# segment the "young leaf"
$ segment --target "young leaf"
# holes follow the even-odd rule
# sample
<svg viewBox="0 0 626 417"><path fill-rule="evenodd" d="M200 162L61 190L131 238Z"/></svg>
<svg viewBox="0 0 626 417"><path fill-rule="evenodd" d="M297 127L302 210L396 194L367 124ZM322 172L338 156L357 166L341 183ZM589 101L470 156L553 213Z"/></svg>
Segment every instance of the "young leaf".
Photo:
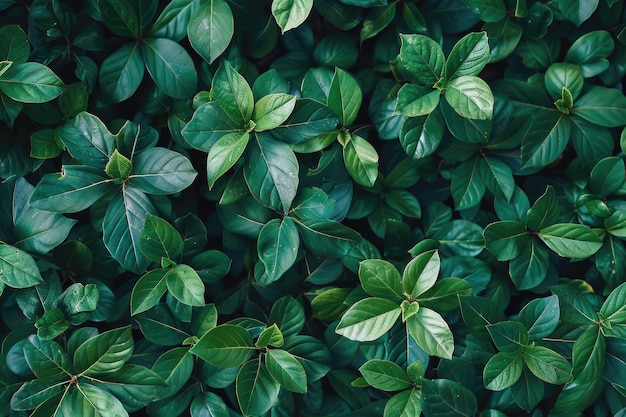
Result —
<svg viewBox="0 0 626 417"><path fill-rule="evenodd" d="M572 370L570 364L565 358L554 351L542 346L525 346L523 351L524 361L526 365L532 373L540 379L546 382L559 385L564 384L571 380L571 374Z"/></svg>
<svg viewBox="0 0 626 417"><path fill-rule="evenodd" d="M471 33L463 37L455 44L446 61L445 72L445 76L448 81L463 76L477 76L490 60L490 51L488 39L486 32Z"/></svg>
<svg viewBox="0 0 626 417"><path fill-rule="evenodd" d="M212 80L211 92L213 97L227 113L232 120L243 126L251 119L254 106L254 99L252 91L246 79L233 68L229 61L222 60Z"/></svg>
<svg viewBox="0 0 626 417"><path fill-rule="evenodd" d="M42 64L34 62L27 62L20 64L12 64L0 77L0 91L15 101L25 103L42 103L50 101L57 97L63 92L65 85L57 75L49 68Z"/></svg>
<svg viewBox="0 0 626 417"><path fill-rule="evenodd" d="M123 366L130 358L133 352L134 344L130 326L110 330L88 339L79 346L74 353L73 358L73 363L78 373L90 376L100 376L120 370Z"/></svg>
<svg viewBox="0 0 626 417"><path fill-rule="evenodd" d="M269 374L283 387L290 391L303 394L307 392L307 376L303 366L300 363L293 355L286 351L281 349L268 349L265 358L265 363Z"/></svg>
<svg viewBox="0 0 626 417"><path fill-rule="evenodd" d="M401 280L401 276L397 269L388 261L376 259L366 259L359 263L358 275L362 286L365 291L372 296L400 302L404 298Z"/></svg>
<svg viewBox="0 0 626 417"><path fill-rule="evenodd" d="M445 91L444 96L451 108L462 117L468 119L487 120L492 118L494 102L493 94L488 84L478 77L465 75L451 80Z"/></svg>
<svg viewBox="0 0 626 417"><path fill-rule="evenodd" d="M401 311L399 304L382 298L373 297L361 300L352 305L344 314L337 326L335 331L339 334L352 340L361 341L372 341L377 339L391 329L400 315Z"/></svg>
<svg viewBox="0 0 626 417"><path fill-rule="evenodd" d="M273 15L283 34L289 30L300 26L307 18L313 6L313 0L273 0L271 7L272 15Z"/></svg>
<svg viewBox="0 0 626 417"><path fill-rule="evenodd" d="M435 311L425 307L421 307L416 314L410 317L406 321L406 326L409 333L420 348L430 355L451 360L454 349L454 342L453 335L448 325L440 314Z"/></svg>
<svg viewBox="0 0 626 417"><path fill-rule="evenodd" d="M362 92L360 87L356 80L346 71L336 67L335 73L333 77L328 95L327 106L339 116L340 123L345 127L349 126L355 121L361 106L362 100Z"/></svg>
<svg viewBox="0 0 626 417"><path fill-rule="evenodd" d="M411 383L405 371L397 364L388 360L376 359L370 359L358 369L369 385L375 388L385 391L400 391L411 387Z"/></svg>
<svg viewBox="0 0 626 417"><path fill-rule="evenodd" d="M435 283L438 277L440 269L440 258L437 250L432 250L420 254L411 260L406 266L402 275L402 283L405 293L409 295L413 298L417 298L426 291L430 289Z"/></svg>
<svg viewBox="0 0 626 417"><path fill-rule="evenodd" d="M522 373L523 367L523 361L521 351L517 351L511 353L503 352L499 352L489 359L483 370L483 381L486 388L493 391L501 391L514 385L519 379Z"/></svg>
<svg viewBox="0 0 626 417"><path fill-rule="evenodd" d="M602 242L596 233L584 225L567 223L562 223L549 226L540 230L538 236L547 246L559 256L571 258L588 258L598 251L602 247Z"/></svg>
<svg viewBox="0 0 626 417"><path fill-rule="evenodd" d="M421 86L409 83L402 86L398 92L395 112L403 116L414 117L425 116L434 112L440 102L441 92L438 90L434 90L428 86Z"/></svg>
<svg viewBox="0 0 626 417"><path fill-rule="evenodd" d="M148 272L139 279L133 288L130 299L130 311L132 316L148 310L157 304L161 298L165 293L167 289L166 280L168 269L164 268L160 268Z"/></svg>
<svg viewBox="0 0 626 417"><path fill-rule="evenodd" d="M205 305L205 288L204 284L194 269L187 265L180 264L173 267L166 277L166 283L168 291L179 301L183 304L196 307Z"/></svg>
<svg viewBox="0 0 626 417"><path fill-rule="evenodd" d="M346 169L355 182L366 187L373 187L378 175L378 163L379 157L374 147L366 140L358 135L352 134L343 149L343 156Z"/></svg>
<svg viewBox="0 0 626 417"><path fill-rule="evenodd" d="M239 366L245 363L250 357L254 351L254 344L247 330L240 326L229 324L222 324L208 331L189 351L191 353L213 365L226 368Z"/></svg>
<svg viewBox="0 0 626 417"><path fill-rule="evenodd" d="M192 58L180 44L169 39L163 38L149 38L144 40L142 51L145 65L150 75L159 89L172 98L185 99L192 97L196 91L197 83L197 77Z"/></svg>
<svg viewBox="0 0 626 417"><path fill-rule="evenodd" d="M146 218L145 224L141 231L140 235L139 248L146 257L155 262L159 263L163 257L172 260L176 259L182 252L183 248L183 241L182 237L178 231L166 221L157 216L149 214Z"/></svg>
<svg viewBox="0 0 626 417"><path fill-rule="evenodd" d="M421 401L422 394L420 389L413 388L398 393L391 397L385 406L383 414L383 417L408 417L420 415L422 410Z"/></svg>
<svg viewBox="0 0 626 417"><path fill-rule="evenodd" d="M225 0L205 0L197 13L192 16L187 27L187 34L191 45L198 54L206 61L211 64L223 53L228 46L234 33L234 20L232 12L228 4Z"/></svg>
<svg viewBox="0 0 626 417"><path fill-rule="evenodd" d="M278 280L296 261L300 242L298 230L293 220L289 217L284 217L282 221L278 219L274 219L269 222L262 228L257 241L257 252L259 259L263 264L267 275L271 282Z"/></svg>
<svg viewBox="0 0 626 417"><path fill-rule="evenodd" d="M260 132L273 129L285 122L294 110L296 103L296 97L290 94L278 93L274 93L260 98L255 104L251 118L256 124L254 128L255 132Z"/></svg>

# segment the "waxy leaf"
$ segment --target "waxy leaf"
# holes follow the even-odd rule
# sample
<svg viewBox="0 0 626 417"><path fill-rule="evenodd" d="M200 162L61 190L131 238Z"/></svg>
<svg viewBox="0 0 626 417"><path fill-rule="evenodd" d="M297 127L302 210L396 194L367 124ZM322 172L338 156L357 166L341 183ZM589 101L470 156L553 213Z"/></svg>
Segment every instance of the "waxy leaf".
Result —
<svg viewBox="0 0 626 417"><path fill-rule="evenodd" d="M533 204L527 211L526 218L526 225L532 230L539 230L555 223L560 213L560 209L555 191L552 186L547 186L545 191Z"/></svg>
<svg viewBox="0 0 626 417"><path fill-rule="evenodd" d="M196 91L197 81L197 77L192 58L180 44L169 39L163 38L147 38L143 44L143 56L147 70L159 89L169 96L175 98L183 99L192 97Z"/></svg>
<svg viewBox="0 0 626 417"><path fill-rule="evenodd" d="M134 344L130 326L125 327L110 330L88 339L79 346L74 353L73 358L73 363L77 372L90 376L97 376L119 371L130 358L133 352Z"/></svg>
<svg viewBox="0 0 626 417"><path fill-rule="evenodd" d="M81 410L86 415L107 417L128 416L128 412L124 408L121 402L114 396L108 392L93 385L86 383L79 383L74 387L69 389L69 393L63 398L60 409L64 415L69 415L77 410Z"/></svg>
<svg viewBox="0 0 626 417"><path fill-rule="evenodd" d="M101 120L97 117L86 112L81 112L73 119L61 127L58 133L61 140L65 145L72 156L84 164L92 167L104 169L115 149L115 138Z"/></svg>
<svg viewBox="0 0 626 417"><path fill-rule="evenodd" d="M606 348L606 340L599 326L591 326L583 332L575 342L572 349L572 375L573 379L584 381L592 381L600 376L605 366Z"/></svg>
<svg viewBox="0 0 626 417"><path fill-rule="evenodd" d="M257 416L262 415L272 408L277 400L280 389L279 383L272 377L264 363L259 359L254 359L245 363L240 369L235 383L237 400L244 415L249 416Z"/></svg>
<svg viewBox="0 0 626 417"><path fill-rule="evenodd" d="M385 298L389 300L400 301L404 298L401 276L397 269L388 261L376 259L367 259L360 262L358 273L361 284L367 293L375 297Z"/></svg>
<svg viewBox="0 0 626 417"><path fill-rule="evenodd" d="M423 379L422 394L424 414L433 415L461 415L470 416L476 414L478 407L478 402L473 392L456 381L445 379L434 379L436 380Z"/></svg>
<svg viewBox="0 0 626 417"><path fill-rule="evenodd" d="M118 36L131 37L136 37L139 33L139 18L132 2L128 0L105 0L98 2L99 10L103 22L111 32Z"/></svg>
<svg viewBox="0 0 626 417"><path fill-rule="evenodd" d="M362 100L362 94L360 86L354 78L346 71L336 67L328 95L328 99L327 106L339 116L340 123L344 126L349 126L355 121L361 106Z"/></svg>
<svg viewBox="0 0 626 417"><path fill-rule="evenodd" d="M24 356L28 365L36 376L41 380L50 381L59 381L66 378L70 375L69 370L69 359L67 355L58 343L48 340L42 340L35 336L30 336L24 346Z"/></svg>
<svg viewBox="0 0 626 417"><path fill-rule="evenodd" d="M191 120L186 124L181 133L185 140L194 148L208 152L217 141L226 134L243 132L243 125L233 120L219 104L216 100L201 105L196 109Z"/></svg>
<svg viewBox="0 0 626 417"><path fill-rule="evenodd" d="M435 283L438 277L441 263L438 251L432 250L420 254L411 260L406 266L402 275L402 283L405 293L409 295L413 298L417 298L426 291L430 289Z"/></svg>
<svg viewBox="0 0 626 417"><path fill-rule="evenodd" d="M490 49L487 35L484 31L479 33L471 33L463 37L455 44L446 61L445 72L446 79L451 80L463 76L477 76L490 60Z"/></svg>
<svg viewBox="0 0 626 417"><path fill-rule="evenodd" d="M525 346L523 352L525 364L533 374L543 381L553 384L564 384L571 380L571 374L572 370L568 361L563 357L554 351L542 346Z"/></svg>
<svg viewBox="0 0 626 417"><path fill-rule="evenodd" d="M400 62L413 78L422 83L429 86L433 86L440 78L444 74L445 58L441 47L432 39L423 35L409 35L401 34Z"/></svg>
<svg viewBox="0 0 626 417"><path fill-rule="evenodd" d="M142 276L137 282L133 288L130 299L130 304L131 316L148 310L157 304L161 298L165 293L167 289L166 280L168 269L164 268L161 268L150 271Z"/></svg>
<svg viewBox="0 0 626 417"><path fill-rule="evenodd" d="M547 227L540 230L538 236L547 246L559 256L571 258L586 258L591 256L601 248L602 242L596 233L587 227L583 225L567 223L559 223Z"/></svg>
<svg viewBox="0 0 626 417"><path fill-rule="evenodd" d="M281 220L275 218L269 222L262 228L257 241L257 252L260 260L263 264L265 268L265 272L271 282L278 280L296 261L300 242L298 231L293 219L286 217Z"/></svg>
<svg viewBox="0 0 626 417"><path fill-rule="evenodd" d="M303 366L293 355L286 351L281 349L269 349L266 354L265 361L266 366L269 373L280 385L290 391L303 394L307 392L307 377Z"/></svg>
<svg viewBox="0 0 626 417"><path fill-rule="evenodd" d="M177 300L186 305L199 307L205 305L205 286L198 274L194 269L187 265L180 264L173 267L166 275L166 285L170 294L174 296Z"/></svg>
<svg viewBox="0 0 626 417"><path fill-rule="evenodd" d="M435 152L442 140L445 129L445 124L442 115L440 111L434 111L426 116L410 118L406 119L401 128L400 135L400 142L408 156L414 159L421 159Z"/></svg>
<svg viewBox="0 0 626 417"><path fill-rule="evenodd" d="M575 106L572 110L572 113L594 124L606 127L617 127L626 125L626 98L622 92L616 89L600 87L595 86L588 91L576 101Z"/></svg>
<svg viewBox="0 0 626 417"><path fill-rule="evenodd" d="M165 148L156 147L154 148L149 148L137 154L133 161L134 167L133 172L129 179L133 186L149 194L163 195L172 194L179 192L191 185L197 174L190 161L186 157L179 153Z"/></svg>
<svg viewBox="0 0 626 417"><path fill-rule="evenodd" d="M488 325L487 329L495 345L499 351L509 353L518 352L523 347L528 345L530 340L528 332L522 323L515 321L503 321L497 323Z"/></svg>
<svg viewBox="0 0 626 417"><path fill-rule="evenodd" d="M11 398L10 404L12 409L19 411L26 411L34 409L44 403L48 400L53 399L58 403L65 388L64 383L56 382L50 382L36 379L23 383Z"/></svg>
<svg viewBox="0 0 626 417"><path fill-rule="evenodd" d="M234 33L234 21L232 12L227 2L223 0L206 0L201 3L198 12L192 15L187 28L187 34L191 45L200 56L210 64L214 62L224 51L228 46Z"/></svg>
<svg viewBox="0 0 626 417"><path fill-rule="evenodd" d="M452 109L461 116L468 119L487 120L492 118L494 102L494 98L490 88L487 83L478 77L467 75L463 75L450 81L448 86L445 91L444 96L446 100Z"/></svg>
<svg viewBox="0 0 626 417"><path fill-rule="evenodd" d="M538 340L550 336L556 329L558 325L560 317L560 310L557 296L553 295L552 296L543 298L538 298L531 301L522 308L519 315L519 321L523 323L527 330L531 340Z"/></svg>
<svg viewBox="0 0 626 417"><path fill-rule="evenodd" d="M252 91L246 79L235 70L228 60L222 60L212 80L211 92L213 97L220 105L229 116L233 120L243 126L250 121L254 107L254 99Z"/></svg>
<svg viewBox="0 0 626 417"><path fill-rule="evenodd" d="M359 370L369 385L384 391L398 391L410 388L411 383L405 371L397 364L388 360L375 359L371 359L361 366Z"/></svg>
<svg viewBox="0 0 626 417"><path fill-rule="evenodd" d="M399 304L382 298L371 297L361 300L352 305L344 314L336 328L337 333L352 340L361 341L371 341L375 340L390 330L397 320L400 315L401 311Z"/></svg>
<svg viewBox="0 0 626 417"><path fill-rule="evenodd" d="M390 398L385 407L383 417L408 417L420 415L422 407L421 404L421 390L414 388L408 389L396 394Z"/></svg>
<svg viewBox="0 0 626 417"><path fill-rule="evenodd" d="M490 224L484 229L483 234L485 241L485 247L500 261L506 261L515 259L527 248L530 243L531 239L525 226L514 220L497 221Z"/></svg>
<svg viewBox="0 0 626 417"><path fill-rule="evenodd" d="M447 359L451 359L454 349L454 341L452 332L448 325L440 314L435 311L425 307L421 307L415 314L406 320L406 325L408 331L420 348L430 355Z"/></svg>
<svg viewBox="0 0 626 417"><path fill-rule="evenodd" d="M273 0L271 8L272 13L283 34L289 30L300 26L307 18L313 6L313 0Z"/></svg>
<svg viewBox="0 0 626 417"><path fill-rule="evenodd" d="M43 281L39 270L33 258L25 252L15 247L5 244L0 244L0 281L6 285L15 288L27 288L38 284Z"/></svg>
<svg viewBox="0 0 626 417"><path fill-rule="evenodd" d="M242 327L230 324L222 324L210 330L190 349L190 353L194 354L209 363L224 368L239 366L245 363L250 357L254 351L254 344L247 330Z"/></svg>
<svg viewBox="0 0 626 417"><path fill-rule="evenodd" d="M600 0L591 0L587 1L581 0L574 0L570 1L566 0L558 0L558 7L565 17L577 26L579 26L593 14L598 6Z"/></svg>
<svg viewBox="0 0 626 417"><path fill-rule="evenodd" d="M357 135L352 134L343 149L343 156L346 167L346 169L355 182L366 187L373 187L378 175L378 163L379 157L374 147L365 139Z"/></svg>
<svg viewBox="0 0 626 417"><path fill-rule="evenodd" d="M106 94L112 102L117 103L121 102L129 98L136 92L144 77L145 69L141 45L138 43L128 43L107 57L102 63L99 73L99 81L100 85L105 87Z"/></svg>
<svg viewBox="0 0 626 417"><path fill-rule="evenodd" d="M510 353L504 352L500 352L489 359L483 370L483 379L485 387L490 390L497 391L501 391L510 387L517 382L522 374L523 368L523 361L521 352L514 352Z"/></svg>
<svg viewBox="0 0 626 417"><path fill-rule="evenodd" d="M156 396L166 385L165 381L155 372L142 366L133 364L126 364L122 369L114 373L107 375L102 379L107 389L121 401L126 409L138 409L145 406L149 402L153 400Z"/></svg>
<svg viewBox="0 0 626 417"><path fill-rule="evenodd" d="M173 260L180 255L183 249L183 241L182 237L178 231L166 221L157 216L149 214L146 218L145 224L141 231L140 235L139 248L146 257L155 262L160 262L163 257Z"/></svg>
<svg viewBox="0 0 626 417"><path fill-rule="evenodd" d="M42 64L34 62L27 62L20 64L13 64L0 75L0 91L15 101L25 103L42 103L50 101L57 97L63 92L65 85L57 75L49 68Z"/></svg>

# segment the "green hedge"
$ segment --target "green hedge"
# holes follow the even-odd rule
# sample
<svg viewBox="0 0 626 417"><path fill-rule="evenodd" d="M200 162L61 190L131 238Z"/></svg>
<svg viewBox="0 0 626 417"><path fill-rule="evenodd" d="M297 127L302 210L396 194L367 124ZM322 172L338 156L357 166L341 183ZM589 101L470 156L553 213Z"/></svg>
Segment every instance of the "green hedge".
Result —
<svg viewBox="0 0 626 417"><path fill-rule="evenodd" d="M626 415L626 104L622 81L626 72L626 9L620 0L41 0L0 2L0 416L296 416L557 417Z"/></svg>

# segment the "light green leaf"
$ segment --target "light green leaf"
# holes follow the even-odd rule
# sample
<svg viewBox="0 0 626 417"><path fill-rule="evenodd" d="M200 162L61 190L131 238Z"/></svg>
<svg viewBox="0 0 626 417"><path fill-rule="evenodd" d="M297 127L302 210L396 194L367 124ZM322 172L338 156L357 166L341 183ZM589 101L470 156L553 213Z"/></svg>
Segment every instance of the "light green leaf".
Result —
<svg viewBox="0 0 626 417"><path fill-rule="evenodd" d="M441 261L437 250L431 250L418 255L407 264L402 274L402 283L405 293L409 295L413 298L417 298L426 291L430 289L435 283L439 274Z"/></svg>
<svg viewBox="0 0 626 417"><path fill-rule="evenodd" d="M289 146L266 135L257 135L250 148L246 164L244 166L244 176L252 195L265 206L284 213L288 212L297 193L299 181L298 175L299 171L299 165L295 155Z"/></svg>
<svg viewBox="0 0 626 417"><path fill-rule="evenodd" d="M445 57L440 45L432 39L426 36L417 34L405 35L407 34L400 34L401 43L400 54L400 62L405 69L418 81L428 86L432 86L440 79L444 72L445 61Z"/></svg>
<svg viewBox="0 0 626 417"><path fill-rule="evenodd" d="M407 155L414 159L421 159L435 152L442 140L445 129L445 125L444 120L440 111L434 111L426 116L406 119L401 128L400 135L400 142Z"/></svg>
<svg viewBox="0 0 626 417"><path fill-rule="evenodd" d="M406 321L406 326L409 333L420 348L430 355L451 360L454 349L454 342L453 335L448 325L441 315L435 311L425 307L420 307L416 314L410 317Z"/></svg>
<svg viewBox="0 0 626 417"><path fill-rule="evenodd" d="M271 7L272 14L280 27L283 34L289 30L300 26L306 19L311 11L313 4L313 0L273 0Z"/></svg>
<svg viewBox="0 0 626 417"><path fill-rule="evenodd" d="M103 238L105 246L114 258L127 269L139 273L143 272L150 262L141 251L139 247L140 235L148 215L155 213L154 206L144 193L134 187L126 186L109 204L103 219Z"/></svg>
<svg viewBox="0 0 626 417"><path fill-rule="evenodd" d="M287 120L294 109L296 104L296 97L292 95L283 93L274 93L262 97L255 103L252 115L252 120L256 123L254 130L258 132L274 129Z"/></svg>
<svg viewBox="0 0 626 417"><path fill-rule="evenodd" d="M565 358L554 351L542 346L533 346L529 345L524 347L523 353L524 357L524 362L531 372L540 379L548 383L560 385L564 384L571 380L571 374L572 370L570 364Z"/></svg>
<svg viewBox="0 0 626 417"><path fill-rule="evenodd" d="M196 109L191 119L182 130L181 133L186 141L193 147L202 151L209 152L212 146L216 143L218 139L227 134L244 131L243 125L231 119L224 109L215 100L202 105Z"/></svg>
<svg viewBox="0 0 626 417"><path fill-rule="evenodd" d="M359 368L359 370L368 384L373 387L385 391L400 391L411 387L411 383L405 371L398 365L394 362L388 360L376 359L370 359Z"/></svg>
<svg viewBox="0 0 626 417"><path fill-rule="evenodd" d="M553 63L546 71L544 78L544 84L549 94L555 100L562 97L564 87L570 93L573 100L577 99L583 87L584 81L583 75L581 69L578 65L569 63L563 63ZM571 109L572 105L567 104L566 108Z"/></svg>
<svg viewBox="0 0 626 417"><path fill-rule="evenodd" d="M352 75L346 71L336 67L335 72L333 77L328 95L327 106L339 116L339 120L342 125L346 127L351 125L355 121L362 104L362 92L358 83Z"/></svg>
<svg viewBox="0 0 626 417"><path fill-rule="evenodd" d="M517 221L513 220L506 220L488 224L483 233L485 241L485 246L488 251L500 261L506 261L515 259L527 248L531 240L526 227Z"/></svg>
<svg viewBox="0 0 626 417"><path fill-rule="evenodd" d="M498 352L487 362L483 370L483 381L486 388L493 391L501 391L510 387L517 382L522 374L523 368L523 361L521 352L505 353L507 352Z"/></svg>
<svg viewBox="0 0 626 417"><path fill-rule="evenodd" d="M133 162L134 164L133 174L129 177L129 182L139 189L149 194L164 195L173 194L181 191L191 185L197 174L188 158L177 152L164 148L157 147L149 148L135 155Z"/></svg>
<svg viewBox="0 0 626 417"><path fill-rule="evenodd" d="M276 323L275 323L270 326L266 327L259 335L254 345L259 348L267 348L268 346L277 347L281 347L284 343L284 336Z"/></svg>
<svg viewBox="0 0 626 417"><path fill-rule="evenodd" d="M225 368L240 366L248 360L254 351L254 344L247 330L240 326L229 324L224 324L213 328L207 332L200 339L190 350L191 353L213 365Z"/></svg>
<svg viewBox="0 0 626 417"><path fill-rule="evenodd" d="M590 18L598 6L600 0L558 0L558 7L565 17L577 26L580 26L585 21Z"/></svg>
<svg viewBox="0 0 626 417"><path fill-rule="evenodd" d="M455 44L446 61L445 72L445 76L448 81L463 76L477 76L490 60L490 51L488 39L486 31L485 32L471 33L462 38Z"/></svg>
<svg viewBox="0 0 626 417"><path fill-rule="evenodd" d="M105 171L109 178L114 179L126 179L130 174L133 168L131 160L122 155L116 148L113 153L110 157L105 167Z"/></svg>
<svg viewBox="0 0 626 417"><path fill-rule="evenodd" d="M259 416L264 414L272 408L277 401L280 390L280 386L270 374L265 365L259 358L248 361L244 364L239 371L235 384L237 400L242 411L245 416Z"/></svg>
<svg viewBox="0 0 626 417"><path fill-rule="evenodd" d="M121 369L125 363L129 360L133 352L134 344L132 334L131 325L110 330L88 339L78 346L73 356L73 363L78 373L90 376L99 376L115 372Z"/></svg>
<svg viewBox="0 0 626 417"><path fill-rule="evenodd" d="M143 41L143 58L147 69L150 75L159 89L169 96L174 98L183 99L191 98L196 91L197 83L197 77L196 72L192 58L180 44L172 40L165 38L148 38Z"/></svg>
<svg viewBox="0 0 626 417"><path fill-rule="evenodd" d="M234 20L232 12L228 4L225 0L204 0L201 4L197 13L192 16L187 27L187 34L191 45L202 58L210 64L214 62L224 51L228 46L234 33Z"/></svg>
<svg viewBox="0 0 626 417"><path fill-rule="evenodd" d="M468 75L464 75L450 81L448 86L445 90L444 97L453 110L464 118L482 120L487 120L492 118L494 102L493 94L488 84L478 77Z"/></svg>
<svg viewBox="0 0 626 417"><path fill-rule="evenodd" d="M578 224L564 223L559 223L547 227L540 230L538 236L553 252L560 256L570 258L588 258L598 251L602 245L602 241L597 234L586 226Z"/></svg>
<svg viewBox="0 0 626 417"><path fill-rule="evenodd" d="M407 83L401 87L398 93L395 111L399 114L410 117L424 116L433 112L437 107L439 103L441 94L440 90L435 90L429 86L421 86L414 84Z"/></svg>
<svg viewBox="0 0 626 417"><path fill-rule="evenodd" d="M157 216L150 214L146 217L145 224L140 233L139 247L141 251L146 257L155 262L160 262L162 257L173 260L181 254L183 249L183 239L179 232L167 221Z"/></svg>
<svg viewBox="0 0 626 417"><path fill-rule="evenodd" d="M365 139L355 134L351 134L349 140L345 145L343 149L343 156L345 165L348 172L355 182L366 187L373 187L378 175L378 162L379 158L375 148Z"/></svg>
<svg viewBox="0 0 626 417"><path fill-rule="evenodd" d="M235 70L228 60L222 60L212 80L211 92L214 100L216 100L232 120L243 126L251 119L254 106L254 99L252 91L246 79Z"/></svg>
<svg viewBox="0 0 626 417"><path fill-rule="evenodd" d="M173 267L166 276L166 283L168 291L179 301L184 304L190 306L205 306L205 297L204 299L205 288L204 284L195 270L188 265L180 264Z"/></svg>
<svg viewBox="0 0 626 417"><path fill-rule="evenodd" d="M401 302L404 298L401 276L397 269L388 261L377 259L366 259L359 263L358 275L364 290L369 294L375 297L379 297L394 301Z"/></svg>
<svg viewBox="0 0 626 417"><path fill-rule="evenodd" d="M359 341L371 341L375 340L390 330L397 320L400 315L401 311L399 304L382 298L373 297L361 300L352 305L344 314L337 326L335 331L339 334L349 339Z"/></svg>
<svg viewBox="0 0 626 417"><path fill-rule="evenodd" d="M207 157L207 177L209 190L213 188L216 181L238 162L245 150L249 141L249 134L246 132L233 132L220 137L211 148Z"/></svg>
<svg viewBox="0 0 626 417"><path fill-rule="evenodd" d="M43 281L38 268L33 258L25 252L13 246L5 244L0 244L0 281L10 287L17 288L27 288L38 284Z"/></svg>
<svg viewBox="0 0 626 417"><path fill-rule="evenodd" d="M111 54L103 61L99 71L99 84L104 87L104 92L109 99L114 103L119 103L129 98L137 91L145 73L145 66L143 57L141 52L140 43L135 42L126 44Z"/></svg>
<svg viewBox="0 0 626 417"><path fill-rule="evenodd" d="M57 97L63 92L65 85L61 80L51 69L44 65L36 62L27 62L20 64L13 64L0 75L0 91L15 101L25 103L42 103L50 101Z"/></svg>
<svg viewBox="0 0 626 417"><path fill-rule="evenodd" d="M290 391L303 394L307 392L307 376L303 366L300 363L293 355L286 351L281 349L269 349L266 354L265 361L268 373L283 387Z"/></svg>
<svg viewBox="0 0 626 417"><path fill-rule="evenodd" d="M131 315L135 315L148 310L158 303L161 298L165 293L167 289L166 280L168 269L164 268L160 268L148 272L141 277L136 283L131 293L130 302L130 307Z"/></svg>
<svg viewBox="0 0 626 417"><path fill-rule="evenodd" d="M421 399L422 395L420 390L416 388L412 388L398 393L391 397L385 406L384 410L383 417L412 417L421 415Z"/></svg>
<svg viewBox="0 0 626 417"><path fill-rule="evenodd" d="M626 283L622 283L612 290L601 306L599 313L603 318L605 320L616 323L622 324L626 324Z"/></svg>
<svg viewBox="0 0 626 417"><path fill-rule="evenodd" d="M71 415L77 410L81 410L81 414L86 417L127 417L128 413L124 408L121 402L114 396L106 391L89 384L80 382L74 388L70 388L69 393L63 398L60 409L64 415Z"/></svg>
<svg viewBox="0 0 626 417"><path fill-rule="evenodd" d="M296 261L300 242L298 231L294 222L290 217L286 217L281 220L277 219L273 219L264 226L259 235L257 242L257 253L265 268L265 272L271 282L278 280Z"/></svg>

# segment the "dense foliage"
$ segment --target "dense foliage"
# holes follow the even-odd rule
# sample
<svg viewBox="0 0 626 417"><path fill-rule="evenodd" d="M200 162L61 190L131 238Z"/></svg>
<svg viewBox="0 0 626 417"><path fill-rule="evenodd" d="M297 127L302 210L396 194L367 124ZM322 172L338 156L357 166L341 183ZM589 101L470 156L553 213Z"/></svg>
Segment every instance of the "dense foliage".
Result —
<svg viewBox="0 0 626 417"><path fill-rule="evenodd" d="M626 9L618 0L33 0L0 0L0 416L73 416L407 416L626 416L626 103L622 81L626 72Z"/></svg>

